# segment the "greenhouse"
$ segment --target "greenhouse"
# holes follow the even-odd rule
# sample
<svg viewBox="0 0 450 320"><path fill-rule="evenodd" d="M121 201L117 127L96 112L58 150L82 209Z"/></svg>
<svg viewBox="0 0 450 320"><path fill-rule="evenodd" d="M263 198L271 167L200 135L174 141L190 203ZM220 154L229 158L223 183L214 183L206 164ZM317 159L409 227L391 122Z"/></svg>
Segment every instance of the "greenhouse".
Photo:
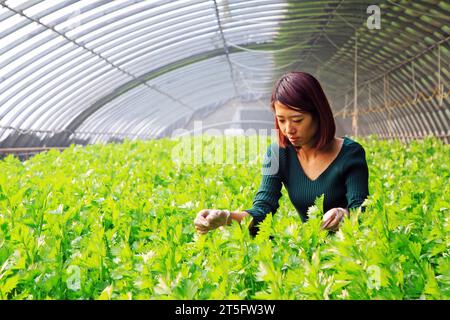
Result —
<svg viewBox="0 0 450 320"><path fill-rule="evenodd" d="M443 0L388 0L384 1L324 0L0 0L0 300L103 300L235 300L386 299L391 300L450 299L450 2Z"/></svg>

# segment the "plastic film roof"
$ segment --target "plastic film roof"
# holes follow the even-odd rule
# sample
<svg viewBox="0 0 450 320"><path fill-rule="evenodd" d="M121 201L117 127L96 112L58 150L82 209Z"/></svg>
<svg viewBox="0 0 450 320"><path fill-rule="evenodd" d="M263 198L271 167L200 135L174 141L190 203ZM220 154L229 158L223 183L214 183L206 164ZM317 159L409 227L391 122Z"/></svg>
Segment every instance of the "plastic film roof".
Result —
<svg viewBox="0 0 450 320"><path fill-rule="evenodd" d="M266 0L238 1L197 1L119 0L111 1L7 0L0 2L0 147L35 146L63 146L73 143L87 143L156 138L170 135L174 130L223 108L231 101L252 102L269 107L269 98L274 81L285 72L295 70L310 72L321 82L332 105L340 133L375 134L385 137L413 138L433 134L448 140L450 134L449 85L449 36L450 4L445 1L270 1ZM378 5L381 15L381 29L368 29L367 19L371 14L366 9L371 5Z"/></svg>

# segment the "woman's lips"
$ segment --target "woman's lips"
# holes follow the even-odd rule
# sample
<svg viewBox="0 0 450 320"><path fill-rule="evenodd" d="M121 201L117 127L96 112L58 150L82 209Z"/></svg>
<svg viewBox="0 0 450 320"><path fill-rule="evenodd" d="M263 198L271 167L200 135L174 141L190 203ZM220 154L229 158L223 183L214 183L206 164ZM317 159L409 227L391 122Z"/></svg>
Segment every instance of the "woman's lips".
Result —
<svg viewBox="0 0 450 320"><path fill-rule="evenodd" d="M301 145L301 141L297 138L292 138L294 139L288 138L291 144L295 146L297 146Z"/></svg>

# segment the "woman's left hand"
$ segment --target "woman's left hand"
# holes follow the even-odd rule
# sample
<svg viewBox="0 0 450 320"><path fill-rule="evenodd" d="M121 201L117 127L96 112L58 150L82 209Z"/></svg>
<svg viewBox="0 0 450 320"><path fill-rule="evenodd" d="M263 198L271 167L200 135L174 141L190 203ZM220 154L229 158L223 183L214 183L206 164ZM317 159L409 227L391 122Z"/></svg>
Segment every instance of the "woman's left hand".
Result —
<svg viewBox="0 0 450 320"><path fill-rule="evenodd" d="M340 223L344 216L349 214L348 210L343 208L332 208L325 213L323 217L322 229L324 229L332 231L337 231L339 228Z"/></svg>

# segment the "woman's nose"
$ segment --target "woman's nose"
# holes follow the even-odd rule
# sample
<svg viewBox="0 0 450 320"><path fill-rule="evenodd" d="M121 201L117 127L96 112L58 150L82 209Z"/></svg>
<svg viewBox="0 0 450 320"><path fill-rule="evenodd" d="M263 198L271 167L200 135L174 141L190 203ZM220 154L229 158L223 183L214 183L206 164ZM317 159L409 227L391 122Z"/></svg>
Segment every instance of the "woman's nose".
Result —
<svg viewBox="0 0 450 320"><path fill-rule="evenodd" d="M286 127L286 133L294 133L295 131L295 127L292 125L288 123L287 122L285 129Z"/></svg>

